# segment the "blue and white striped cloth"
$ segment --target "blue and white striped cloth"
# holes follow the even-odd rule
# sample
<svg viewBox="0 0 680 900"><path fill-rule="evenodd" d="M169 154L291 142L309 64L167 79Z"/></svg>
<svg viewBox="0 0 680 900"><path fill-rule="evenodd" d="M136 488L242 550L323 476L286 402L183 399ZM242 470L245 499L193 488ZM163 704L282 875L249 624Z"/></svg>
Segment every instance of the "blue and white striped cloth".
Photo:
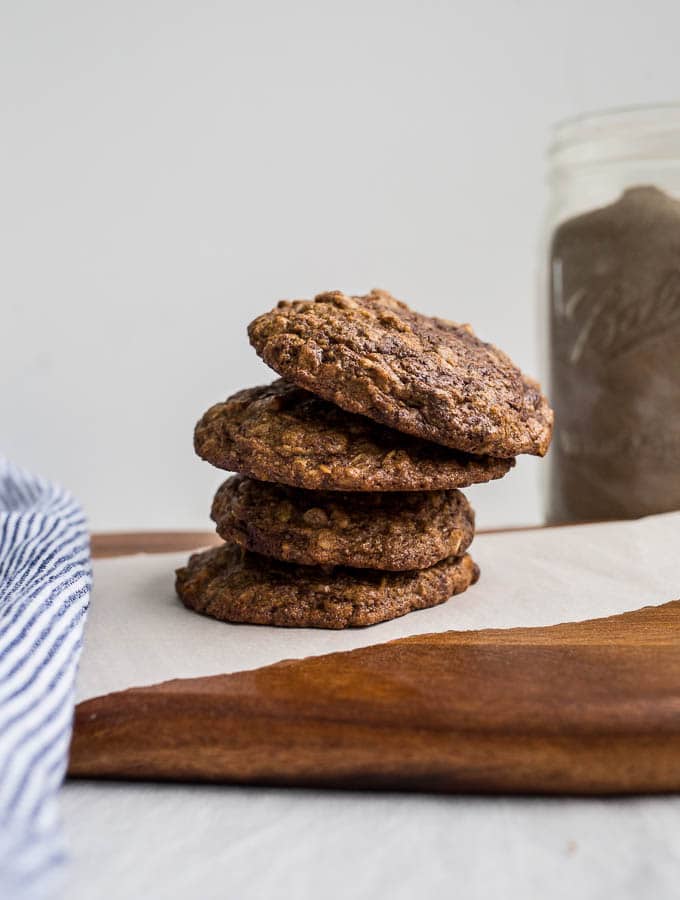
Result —
<svg viewBox="0 0 680 900"><path fill-rule="evenodd" d="M39 478L30 475L0 458L0 896L3 900L54 895L64 855L57 805L57 793L65 774L73 718L75 681L92 581L86 520L79 506L66 491Z"/></svg>

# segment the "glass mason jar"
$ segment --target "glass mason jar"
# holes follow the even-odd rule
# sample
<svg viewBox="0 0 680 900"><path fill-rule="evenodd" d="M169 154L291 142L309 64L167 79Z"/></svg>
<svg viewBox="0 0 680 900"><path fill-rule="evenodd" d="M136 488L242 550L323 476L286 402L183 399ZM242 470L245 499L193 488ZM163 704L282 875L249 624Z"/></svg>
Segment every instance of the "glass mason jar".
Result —
<svg viewBox="0 0 680 900"><path fill-rule="evenodd" d="M549 154L550 199L545 251L548 262L545 330L547 393L555 410L555 433L549 457L546 519L551 523L636 517L680 508L680 105L620 110L585 116L556 126Z"/></svg>

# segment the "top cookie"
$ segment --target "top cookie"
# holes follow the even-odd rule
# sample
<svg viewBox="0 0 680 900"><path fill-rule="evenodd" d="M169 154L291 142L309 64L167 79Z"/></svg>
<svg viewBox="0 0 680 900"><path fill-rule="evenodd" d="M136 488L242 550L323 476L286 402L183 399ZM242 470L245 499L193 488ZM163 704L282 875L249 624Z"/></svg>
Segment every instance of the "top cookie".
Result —
<svg viewBox="0 0 680 900"><path fill-rule="evenodd" d="M252 345L265 362L290 381L351 412L363 414L376 421L412 435L470 453L509 457L522 453L544 456L551 440L553 414L537 383L524 375L501 350L476 338L470 327L416 313L384 291L373 290L368 296L350 297L336 291L319 295L312 301L281 301L274 310L254 320L248 330Z"/></svg>
<svg viewBox="0 0 680 900"><path fill-rule="evenodd" d="M248 475L261 481L276 482L313 490L372 491L407 491L451 489L502 477L515 464L513 459L472 456L386 428L365 417L351 414L281 379L270 385L243 390L209 409L196 426L194 441L197 454L215 466Z"/></svg>

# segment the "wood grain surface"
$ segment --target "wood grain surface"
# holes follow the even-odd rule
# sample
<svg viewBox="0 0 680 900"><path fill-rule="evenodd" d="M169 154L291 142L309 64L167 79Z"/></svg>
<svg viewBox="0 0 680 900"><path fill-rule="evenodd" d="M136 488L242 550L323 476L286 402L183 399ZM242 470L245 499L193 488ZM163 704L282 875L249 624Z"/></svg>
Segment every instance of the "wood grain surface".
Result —
<svg viewBox="0 0 680 900"><path fill-rule="evenodd" d="M96 533L91 536L91 553L94 558L108 558L141 553L158 553L180 551L190 551L223 543L220 537L213 531L198 531L180 532L172 531L168 532L118 532Z"/></svg>
<svg viewBox="0 0 680 900"><path fill-rule="evenodd" d="M418 636L348 652L283 662L253 671L176 681L110 694L78 705L69 771L75 777L167 780L440 791L600 794L675 791L680 789L680 601L605 619L543 628L454 632Z"/></svg>
<svg viewBox="0 0 680 900"><path fill-rule="evenodd" d="M189 551L222 543L221 538L213 531L167 531L163 532L116 532L96 533L91 536L91 550L93 558L108 558L139 553L158 553L180 551ZM519 526L519 527L499 529L478 529L476 534L532 530L538 526ZM545 527L562 527L557 524Z"/></svg>

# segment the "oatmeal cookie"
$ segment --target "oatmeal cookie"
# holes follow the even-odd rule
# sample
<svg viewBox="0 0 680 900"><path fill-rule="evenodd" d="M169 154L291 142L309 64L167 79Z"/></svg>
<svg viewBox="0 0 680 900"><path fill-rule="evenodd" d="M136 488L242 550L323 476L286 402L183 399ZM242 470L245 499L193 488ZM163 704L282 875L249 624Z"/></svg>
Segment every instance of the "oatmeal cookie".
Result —
<svg viewBox="0 0 680 900"><path fill-rule="evenodd" d="M186 567L177 570L176 589L186 608L223 621L292 627L312 627L334 629L365 626L392 619L412 611L440 604L453 595L464 591L477 580L480 571L469 555L448 558L427 569L393 573L364 569L310 567L277 561L243 550L233 543L192 555Z"/></svg>
<svg viewBox="0 0 680 900"><path fill-rule="evenodd" d="M525 376L501 350L480 340L469 326L419 314L384 291L375 291L365 296L350 297L340 292L323 293L312 300L281 301L275 309L254 320L249 327L250 341L264 361L285 378L352 413L358 413L397 430L462 451L504 457L527 453L543 456L547 451L552 434L553 413L537 382Z"/></svg>

